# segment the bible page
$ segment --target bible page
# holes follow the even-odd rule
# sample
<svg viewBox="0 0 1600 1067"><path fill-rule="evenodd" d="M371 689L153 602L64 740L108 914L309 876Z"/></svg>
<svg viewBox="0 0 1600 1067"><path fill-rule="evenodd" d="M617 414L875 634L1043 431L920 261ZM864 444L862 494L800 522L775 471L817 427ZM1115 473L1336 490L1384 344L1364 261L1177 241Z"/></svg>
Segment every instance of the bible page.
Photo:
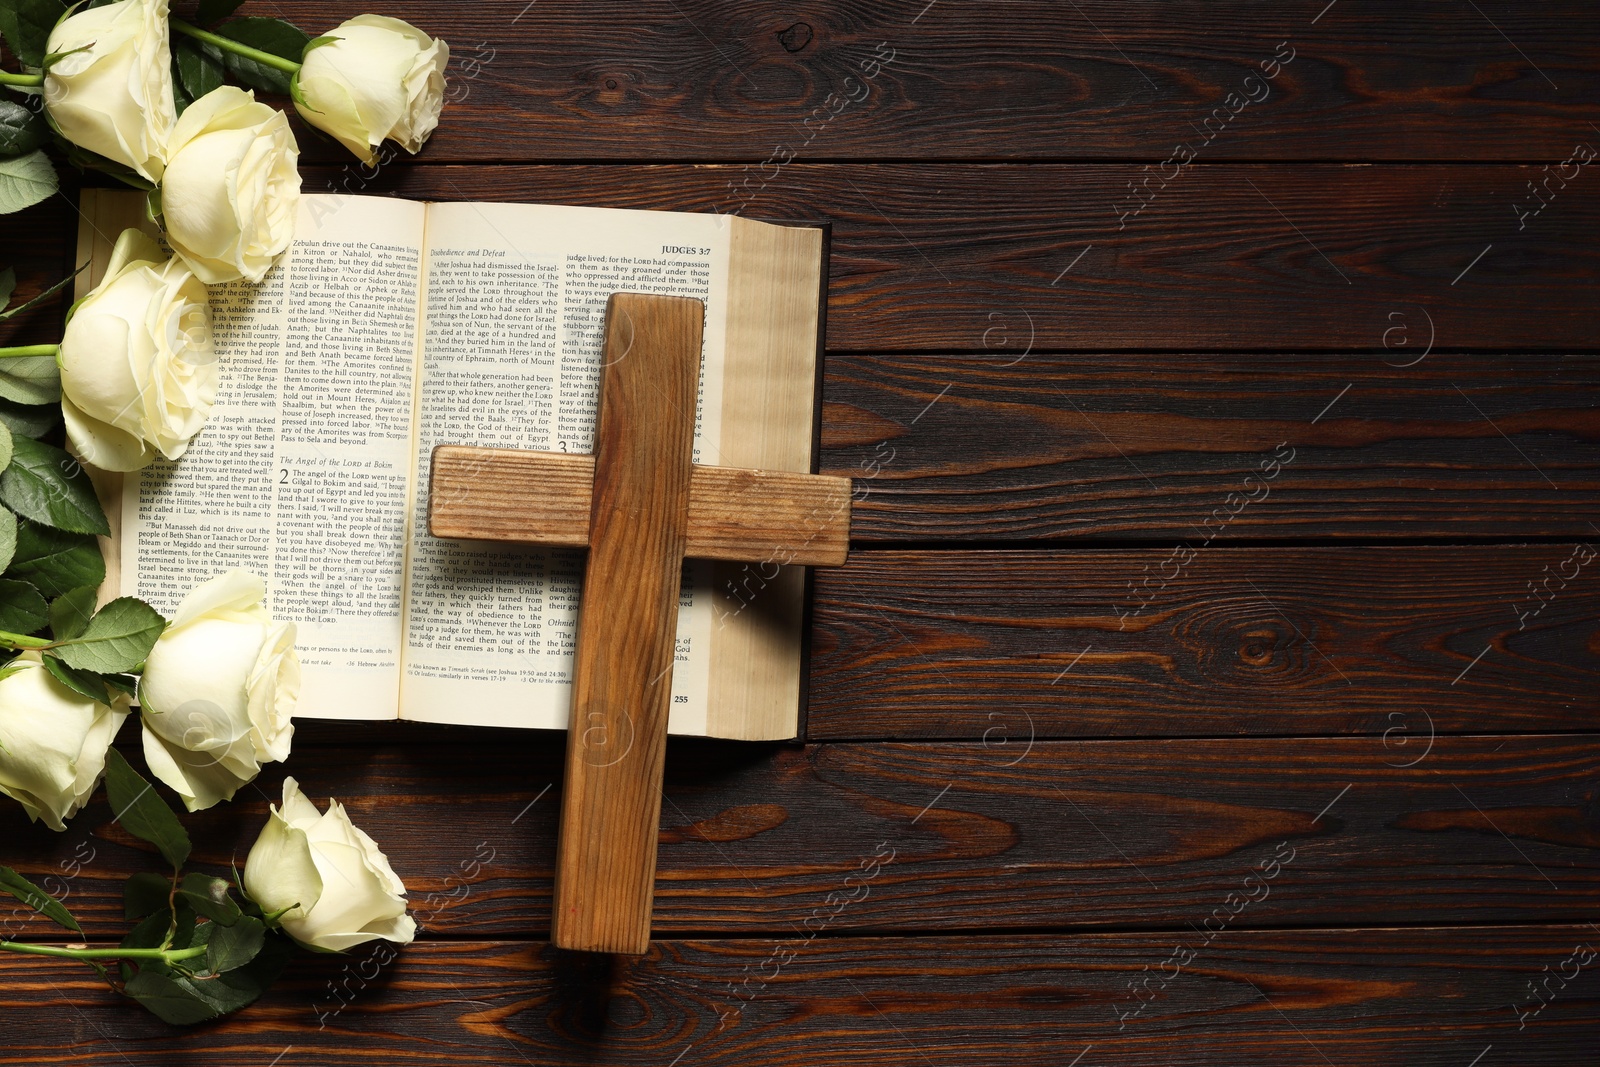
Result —
<svg viewBox="0 0 1600 1067"><path fill-rule="evenodd" d="M584 562L583 552L434 539L427 531L428 458L438 443L582 453L593 450L605 305L611 292L629 291L698 297L707 306L694 461L718 464L729 243L729 225L722 216L541 205L438 203L429 205L416 469L401 702L403 718L491 726L565 728L569 714L577 612ZM691 561L685 568L672 682L671 733L704 734L712 618L707 564Z"/></svg>
<svg viewBox="0 0 1600 1067"><path fill-rule="evenodd" d="M305 677L296 717L382 719L398 716L403 562L410 502L418 308L425 205L378 197L304 195L294 243L260 285L241 283L210 287L216 354L222 364L215 406L205 428L178 462L162 460L123 479L122 592L142 597L169 617L188 589L232 566L249 569L266 579L272 617L294 622Z"/></svg>

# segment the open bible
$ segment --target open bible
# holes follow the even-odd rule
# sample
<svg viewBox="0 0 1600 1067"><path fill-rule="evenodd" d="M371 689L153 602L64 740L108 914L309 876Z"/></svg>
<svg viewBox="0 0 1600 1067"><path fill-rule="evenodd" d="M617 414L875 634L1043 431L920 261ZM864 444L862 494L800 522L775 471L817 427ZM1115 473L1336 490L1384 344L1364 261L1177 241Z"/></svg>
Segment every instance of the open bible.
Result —
<svg viewBox="0 0 1600 1067"><path fill-rule="evenodd" d="M579 453L591 451L606 299L618 291L697 296L707 308L695 441L695 462L790 471L814 470L825 229L715 215L502 203L424 203L384 197L305 195L292 248L261 284L211 287L213 326L222 372L212 417L184 457L114 479L98 478L114 531L106 545L110 591L141 597L169 616L186 590L230 566L248 568L267 579L271 614L296 623L305 681L297 716L560 728L568 721L582 552L434 539L426 529L428 466L433 446L444 443ZM747 739L794 738L803 701L803 568L690 561L685 567L673 677L670 732ZM118 232L142 222L143 194L86 189L79 237L80 293L98 283Z"/></svg>

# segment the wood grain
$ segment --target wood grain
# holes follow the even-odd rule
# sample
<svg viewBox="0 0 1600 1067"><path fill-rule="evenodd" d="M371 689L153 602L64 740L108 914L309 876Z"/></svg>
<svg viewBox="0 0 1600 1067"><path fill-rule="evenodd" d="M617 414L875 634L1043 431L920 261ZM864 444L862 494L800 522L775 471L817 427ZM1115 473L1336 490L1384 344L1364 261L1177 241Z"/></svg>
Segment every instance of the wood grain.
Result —
<svg viewBox="0 0 1600 1067"><path fill-rule="evenodd" d="M1592 304L1600 198L1584 191L1594 167L1585 168L1522 230L1513 208L1541 166L1280 165L1195 164L1168 185L1136 217L1126 218L1129 182L1144 177L1136 165L814 165L795 162L769 183L751 214L765 218L833 221L828 347L837 350L1004 351L1004 363L1031 351L1380 350L1394 311L1413 316L1424 306L1437 326L1439 348L1582 351L1593 347ZM698 211L717 210L738 167L707 166L413 167L384 170L364 189L424 199L496 199ZM306 174L306 190L338 189L338 173L312 167Z"/></svg>
<svg viewBox="0 0 1600 1067"><path fill-rule="evenodd" d="M36 958L0 958L0 1007L8 1018L8 1062L21 1066L69 1063L86 1067L208 1062L356 1065L380 1063L639 1065L845 1064L868 1067L1068 1064L1158 1067L1179 1063L1235 1067L1239 1064L1464 1067L1493 1047L1482 1062L1557 1067L1586 1062L1593 1050L1595 981L1592 962L1539 1009L1528 983L1600 948L1600 937L1589 924L1566 926L1254 931L1227 931L1170 979L1175 946L1198 947L1195 933L1090 935L662 941L643 960L582 960L541 945L513 942L418 942L397 954L358 948L350 958L299 956L281 983L244 1014L190 1031L169 1027L122 1004L84 967Z"/></svg>
<svg viewBox="0 0 1600 1067"><path fill-rule="evenodd" d="M1386 722L1387 735L1340 738L1254 738L1029 742L1027 718L999 707L982 742L787 746L673 739L669 742L654 915L656 937L716 930L741 936L784 935L826 918L829 936L894 931L1149 929L1183 930L1202 923L1281 843L1298 853L1266 900L1243 911L1231 926L1591 921L1600 881L1600 739L1587 735L1429 735L1423 715ZM288 767L311 797L336 796L384 850L411 893L412 911L427 936L543 937L549 923L563 740L559 734L459 729L452 744L430 729L410 745L301 746ZM8 863L53 891L62 891L93 938L121 936L121 879L160 866L150 850L111 825L105 803L97 799L64 836L27 823L16 804L0 806ZM191 817L199 864L224 870L249 850L286 768L274 764L242 801ZM28 937L52 937L42 919L23 927Z"/></svg>
<svg viewBox="0 0 1600 1067"><path fill-rule="evenodd" d="M1506 355L1431 351L1425 307L1392 312L1377 352L1337 356L1026 354L1026 334L995 333L996 350L986 356L833 354L825 387L823 469L856 478L853 537L870 542L960 540L1023 542L1041 538L1145 539L1196 544L1256 538L1593 538L1600 523L1600 362L1594 355ZM1263 466L1280 470L1263 485Z"/></svg>
<svg viewBox="0 0 1600 1067"><path fill-rule="evenodd" d="M533 9L465 6L445 10L424 0L397 0L385 9L449 40L452 54L446 111L420 161L739 160L759 175L764 159L806 159L1166 159L1176 141L1201 142L1194 129L1234 92L1256 96L1205 149L1208 159L1558 159L1589 131L1600 48L1581 28L1591 13L1581 0L1485 6L1482 13L1422 1L1345 0L1319 19L1320 4L1263 11L1245 0L1195 5L1082 0L1076 8L1039 0L983 5L832 0L779 10L752 0L619 4L542 0ZM274 7L316 36L363 8L283 0ZM299 141L310 157L346 163L349 153L304 131ZM1260 84L1261 64L1285 49L1295 56L1270 83Z"/></svg>
<svg viewBox="0 0 1600 1067"><path fill-rule="evenodd" d="M608 299L594 456L594 478L582 605L578 619L552 935L558 947L587 951L641 953L648 946L665 746L692 460L695 397L700 368L704 305L690 298L616 292Z"/></svg>
<svg viewBox="0 0 1600 1067"><path fill-rule="evenodd" d="M817 572L808 732L812 740L855 738L1125 737L1250 734L1411 734L1495 731L1583 731L1593 729L1600 683L1600 563L1593 534L1585 546L1569 544L1430 547L1242 548L1149 549L982 552L858 552L845 569Z"/></svg>
<svg viewBox="0 0 1600 1067"><path fill-rule="evenodd" d="M848 558L851 485L849 478L696 464L692 467L688 492L684 553L687 558L744 561L780 560L792 565L837 566ZM435 447L430 466L429 529L435 538L527 542L534 531L540 544L580 548L588 546L595 463L593 456L442 445Z"/></svg>
<svg viewBox="0 0 1600 1067"><path fill-rule="evenodd" d="M1125 226L1118 213L1139 168L1132 165L792 165L765 189L761 217L833 221L828 347L841 351L966 351L1016 360L1026 352L1160 350L1380 351L1395 314L1409 315L1415 331L1426 307L1441 349L1584 351L1593 347L1592 304L1600 199L1583 191L1589 167L1522 231L1512 207L1539 166L1195 165ZM507 200L702 211L716 209L736 168L713 166L418 166L386 168L360 189L424 199ZM61 240L17 255L26 271L58 274L71 227L61 227ZM306 168L306 191L340 189L341 170Z"/></svg>

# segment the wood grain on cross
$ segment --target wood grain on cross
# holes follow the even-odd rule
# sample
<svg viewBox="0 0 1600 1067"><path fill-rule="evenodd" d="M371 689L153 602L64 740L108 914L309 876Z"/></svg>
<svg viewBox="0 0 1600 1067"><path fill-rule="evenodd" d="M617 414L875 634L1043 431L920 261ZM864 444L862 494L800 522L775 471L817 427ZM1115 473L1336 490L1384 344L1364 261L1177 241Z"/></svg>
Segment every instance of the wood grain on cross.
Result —
<svg viewBox="0 0 1600 1067"><path fill-rule="evenodd" d="M682 561L685 557L816 566L841 565L847 556L850 482L847 478L694 465L692 458L703 322L700 300L619 292L608 303L595 450L592 456L441 445L433 451L429 531L441 538L506 541L589 548L579 618L551 939L561 948L640 954L648 947Z"/></svg>

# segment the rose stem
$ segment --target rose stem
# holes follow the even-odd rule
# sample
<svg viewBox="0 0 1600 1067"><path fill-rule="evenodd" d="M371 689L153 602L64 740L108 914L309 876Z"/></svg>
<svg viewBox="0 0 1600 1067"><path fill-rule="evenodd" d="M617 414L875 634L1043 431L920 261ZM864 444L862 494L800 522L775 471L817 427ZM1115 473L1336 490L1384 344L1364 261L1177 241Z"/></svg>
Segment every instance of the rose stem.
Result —
<svg viewBox="0 0 1600 1067"><path fill-rule="evenodd" d="M56 643L46 639L12 633L5 631L0 631L0 647L9 647L15 649L45 649L55 647Z"/></svg>
<svg viewBox="0 0 1600 1067"><path fill-rule="evenodd" d="M60 346L56 344L39 345L12 347L0 347L0 358L42 356L56 356L59 352Z"/></svg>
<svg viewBox="0 0 1600 1067"><path fill-rule="evenodd" d="M22 87L38 87L43 85L43 74L16 74L0 71L0 85L6 85Z"/></svg>
<svg viewBox="0 0 1600 1067"><path fill-rule="evenodd" d="M249 47L242 43L204 30L172 17L168 22L174 31L281 71L292 74L300 69L301 64L289 59Z"/></svg>
<svg viewBox="0 0 1600 1067"><path fill-rule="evenodd" d="M0 948L8 951L88 961L104 959L141 959L160 960L168 963L199 957L207 952L205 945L186 949L162 949L158 948L142 949L117 948L113 949L73 949L4 941L0 941Z"/></svg>

